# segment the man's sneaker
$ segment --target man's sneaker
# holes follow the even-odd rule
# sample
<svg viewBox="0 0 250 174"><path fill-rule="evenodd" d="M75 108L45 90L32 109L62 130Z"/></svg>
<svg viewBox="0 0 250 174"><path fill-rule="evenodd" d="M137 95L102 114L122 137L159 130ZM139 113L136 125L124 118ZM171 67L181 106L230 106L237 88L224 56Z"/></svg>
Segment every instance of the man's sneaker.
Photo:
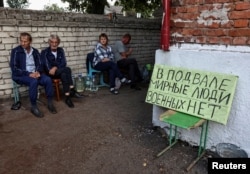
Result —
<svg viewBox="0 0 250 174"><path fill-rule="evenodd" d="M131 82L131 80L129 80L124 77L124 78L121 79L121 83L124 84L130 84Z"/></svg>
<svg viewBox="0 0 250 174"><path fill-rule="evenodd" d="M114 88L110 88L110 92L115 95L119 94L118 90Z"/></svg>

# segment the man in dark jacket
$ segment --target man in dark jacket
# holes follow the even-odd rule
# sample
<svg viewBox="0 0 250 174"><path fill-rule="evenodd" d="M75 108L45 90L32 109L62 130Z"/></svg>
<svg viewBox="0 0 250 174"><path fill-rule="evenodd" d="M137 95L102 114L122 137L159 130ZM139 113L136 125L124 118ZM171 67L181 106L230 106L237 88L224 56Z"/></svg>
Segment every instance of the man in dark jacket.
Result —
<svg viewBox="0 0 250 174"><path fill-rule="evenodd" d="M64 51L62 47L58 47L60 43L60 40L59 36L55 35L52 34L48 40L49 46L41 52L41 58L43 62L44 60L45 69L46 73L51 77L53 78L57 78L61 79L64 93L66 97L65 102L68 106L69 107L73 109L74 105L71 99L72 95L80 99L81 95L75 91L73 83L71 70L70 68L66 66L66 59Z"/></svg>
<svg viewBox="0 0 250 174"><path fill-rule="evenodd" d="M20 45L12 49L11 53L10 64L11 69L12 73L12 78L16 83L25 85L29 87L29 96L31 104L31 112L37 117L42 117L45 115L38 109L37 105L38 85L44 86L48 101L48 110L53 114L57 113L52 101L53 99L53 86L51 78L44 74L43 71L43 67L38 50L32 47L31 46L32 38L30 34L25 32L24 32L20 34Z"/></svg>

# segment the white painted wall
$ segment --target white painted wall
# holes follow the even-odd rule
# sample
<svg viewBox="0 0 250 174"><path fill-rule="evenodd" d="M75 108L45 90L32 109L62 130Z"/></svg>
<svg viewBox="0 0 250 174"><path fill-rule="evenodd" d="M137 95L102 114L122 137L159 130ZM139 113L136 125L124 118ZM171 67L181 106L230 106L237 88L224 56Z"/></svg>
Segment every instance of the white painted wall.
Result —
<svg viewBox="0 0 250 174"><path fill-rule="evenodd" d="M247 152L250 158L250 140L249 136L250 130L250 58L250 47L242 46L218 46L220 45L213 46L186 44L178 44L180 45L171 46L169 52L165 52L161 50L157 50L156 53L155 63L164 65L175 66L186 68L190 68L207 71L238 75L239 77L233 102L227 125L226 126L215 122L210 121L209 126L207 144L207 148L210 149L220 143L231 143L236 145L243 149ZM198 145L199 143L200 128L198 129L188 131L184 130L180 130L180 139L188 142L193 145ZM168 125L159 121L159 115L165 111L165 108L154 105L153 108L153 119L152 121L155 126L159 126L163 128L168 132Z"/></svg>

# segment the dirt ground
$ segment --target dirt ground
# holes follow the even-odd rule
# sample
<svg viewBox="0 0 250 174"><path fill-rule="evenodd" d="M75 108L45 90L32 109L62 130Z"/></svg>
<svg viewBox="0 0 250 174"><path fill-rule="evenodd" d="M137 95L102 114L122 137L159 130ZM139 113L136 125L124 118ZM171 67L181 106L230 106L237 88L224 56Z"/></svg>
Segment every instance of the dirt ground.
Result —
<svg viewBox="0 0 250 174"><path fill-rule="evenodd" d="M45 105L39 104L39 108L44 112L45 118L37 118L32 115L29 110L29 102L27 98L22 97L22 109L14 111L9 109L14 100L0 100L0 174L183 174L188 173L193 174L207 174L207 154L188 172L185 169L197 155L197 147L192 147L183 142L179 143L160 157L156 159L156 155L169 144L167 138L161 129L152 126L152 105L144 102L147 90L147 84L141 84L143 90L139 91L132 90L127 86L123 86L120 90L120 94L116 96L110 93L107 88L102 88L96 93L84 92L84 98L79 99L73 98L75 108L71 109L66 106L63 100L54 103L59 113L55 115L49 113ZM44 97L40 99L46 101Z"/></svg>

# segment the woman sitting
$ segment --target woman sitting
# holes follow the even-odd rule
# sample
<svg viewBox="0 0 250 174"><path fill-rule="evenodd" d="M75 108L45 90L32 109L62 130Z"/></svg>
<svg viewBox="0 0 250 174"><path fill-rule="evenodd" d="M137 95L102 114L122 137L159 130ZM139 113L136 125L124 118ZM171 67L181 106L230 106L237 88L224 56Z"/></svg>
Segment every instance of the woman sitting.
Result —
<svg viewBox="0 0 250 174"><path fill-rule="evenodd" d="M121 83L130 83L121 73L117 65L114 61L114 55L111 48L108 44L108 37L105 33L101 33L99 37L99 41L95 48L94 54L93 65L94 69L101 71L109 71L110 92L116 95L119 93L117 89L115 87L115 80L117 76L121 81Z"/></svg>

